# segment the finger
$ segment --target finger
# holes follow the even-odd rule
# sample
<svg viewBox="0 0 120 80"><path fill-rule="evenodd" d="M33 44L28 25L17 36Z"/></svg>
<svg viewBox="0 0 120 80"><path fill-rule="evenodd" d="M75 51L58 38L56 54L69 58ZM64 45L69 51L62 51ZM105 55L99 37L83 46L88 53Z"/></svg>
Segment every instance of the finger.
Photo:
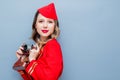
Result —
<svg viewBox="0 0 120 80"><path fill-rule="evenodd" d="M30 52L30 54L38 54L38 50L34 49L31 49Z"/></svg>
<svg viewBox="0 0 120 80"><path fill-rule="evenodd" d="M18 53L23 54L22 48L21 48L17 50Z"/></svg>
<svg viewBox="0 0 120 80"><path fill-rule="evenodd" d="M37 43L36 46L37 49L36 49L38 53L40 49Z"/></svg>
<svg viewBox="0 0 120 80"><path fill-rule="evenodd" d="M20 50L24 50L24 49L21 45L19 48Z"/></svg>
<svg viewBox="0 0 120 80"><path fill-rule="evenodd" d="M20 55L24 55L23 54L22 52L18 50L17 52L16 50L16 54Z"/></svg>
<svg viewBox="0 0 120 80"><path fill-rule="evenodd" d="M36 49L37 51L37 45L35 44L36 45L32 45L32 49Z"/></svg>
<svg viewBox="0 0 120 80"><path fill-rule="evenodd" d="M17 51L16 54L17 58L19 58L23 55Z"/></svg>
<svg viewBox="0 0 120 80"><path fill-rule="evenodd" d="M36 45L32 45L32 49L37 49Z"/></svg>
<svg viewBox="0 0 120 80"><path fill-rule="evenodd" d="M23 49L21 50L25 49L21 46L23 45L19 46L19 49Z"/></svg>

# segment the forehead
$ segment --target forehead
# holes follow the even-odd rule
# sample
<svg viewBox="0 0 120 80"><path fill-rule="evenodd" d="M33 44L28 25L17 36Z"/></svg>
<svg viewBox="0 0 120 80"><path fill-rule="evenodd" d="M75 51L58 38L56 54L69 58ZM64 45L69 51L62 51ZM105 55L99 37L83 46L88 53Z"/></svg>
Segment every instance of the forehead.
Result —
<svg viewBox="0 0 120 80"><path fill-rule="evenodd" d="M54 21L54 19L51 19L46 17L39 13L37 19L41 19L52 20Z"/></svg>

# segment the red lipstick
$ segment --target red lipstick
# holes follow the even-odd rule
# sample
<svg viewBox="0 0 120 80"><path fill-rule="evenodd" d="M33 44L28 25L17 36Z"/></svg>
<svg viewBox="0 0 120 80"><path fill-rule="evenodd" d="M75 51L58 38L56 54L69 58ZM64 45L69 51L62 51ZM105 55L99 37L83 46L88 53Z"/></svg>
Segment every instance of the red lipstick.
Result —
<svg viewBox="0 0 120 80"><path fill-rule="evenodd" d="M47 30L42 30L43 33L47 33L49 31Z"/></svg>

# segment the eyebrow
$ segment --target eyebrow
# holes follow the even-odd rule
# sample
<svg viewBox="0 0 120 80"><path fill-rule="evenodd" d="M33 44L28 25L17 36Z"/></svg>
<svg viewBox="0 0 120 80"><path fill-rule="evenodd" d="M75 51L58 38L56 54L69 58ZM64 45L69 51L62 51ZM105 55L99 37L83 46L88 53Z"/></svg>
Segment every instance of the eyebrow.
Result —
<svg viewBox="0 0 120 80"><path fill-rule="evenodd" d="M39 20L45 20L43 19L36 19Z"/></svg>
<svg viewBox="0 0 120 80"><path fill-rule="evenodd" d="M46 19L49 21L55 21L52 19ZM41 18L38 18L40 19L36 19L39 20L45 20Z"/></svg>

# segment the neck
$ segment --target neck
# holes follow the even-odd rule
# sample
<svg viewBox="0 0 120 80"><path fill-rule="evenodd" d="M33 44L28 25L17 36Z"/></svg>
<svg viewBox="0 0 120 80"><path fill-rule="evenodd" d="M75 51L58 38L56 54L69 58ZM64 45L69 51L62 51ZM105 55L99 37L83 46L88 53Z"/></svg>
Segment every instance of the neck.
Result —
<svg viewBox="0 0 120 80"><path fill-rule="evenodd" d="M40 37L40 40L44 42L45 41L47 40L47 37Z"/></svg>

